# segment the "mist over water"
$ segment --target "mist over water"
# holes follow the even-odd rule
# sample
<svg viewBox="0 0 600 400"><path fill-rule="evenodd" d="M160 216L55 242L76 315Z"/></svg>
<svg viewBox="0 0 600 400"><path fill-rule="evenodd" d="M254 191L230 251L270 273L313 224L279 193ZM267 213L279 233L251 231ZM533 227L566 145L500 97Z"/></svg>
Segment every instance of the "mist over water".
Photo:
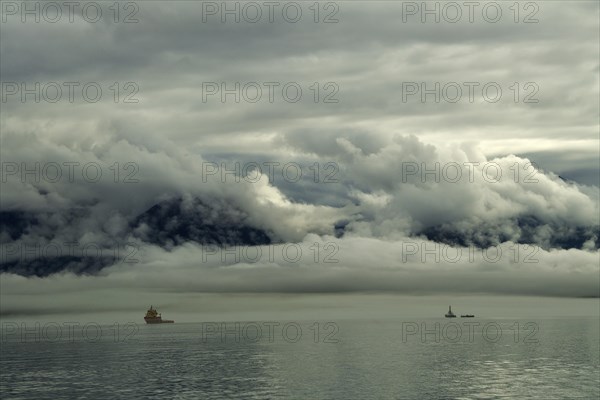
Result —
<svg viewBox="0 0 600 400"><path fill-rule="evenodd" d="M42 302L32 301L17 303L22 297L5 295L0 308L2 312L0 320L7 322L47 322L78 321L82 323L93 322L106 325L131 322L142 323L145 310L151 305L157 307L166 318L185 323L197 323L208 321L298 320L351 320L369 318L389 319L442 317L450 304L457 314L474 314L479 317L499 319L516 318L530 318L597 317L600 312L599 299L563 298L528 296L459 295L432 295L410 296L392 293L307 293L303 294L251 293L187 293L139 292L113 289L107 292L91 292L86 295L80 292L56 294Z"/></svg>

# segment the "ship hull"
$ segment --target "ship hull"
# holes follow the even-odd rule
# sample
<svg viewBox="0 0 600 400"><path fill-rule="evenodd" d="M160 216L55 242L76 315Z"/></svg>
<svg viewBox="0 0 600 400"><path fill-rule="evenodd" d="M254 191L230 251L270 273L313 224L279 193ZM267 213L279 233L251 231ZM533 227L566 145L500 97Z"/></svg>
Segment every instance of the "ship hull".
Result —
<svg viewBox="0 0 600 400"><path fill-rule="evenodd" d="M170 323L174 323L174 321L172 320L163 320L160 318L144 318L145 322L148 324L155 324Z"/></svg>

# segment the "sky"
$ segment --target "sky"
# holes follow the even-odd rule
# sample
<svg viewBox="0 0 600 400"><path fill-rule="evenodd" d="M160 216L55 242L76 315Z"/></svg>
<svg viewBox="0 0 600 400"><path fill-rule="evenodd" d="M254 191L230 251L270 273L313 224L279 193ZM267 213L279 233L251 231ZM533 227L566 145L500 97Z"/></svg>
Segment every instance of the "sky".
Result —
<svg viewBox="0 0 600 400"><path fill-rule="evenodd" d="M600 288L599 134L600 84L599 3L592 1L478 2L472 9L458 2L408 2L370 1L312 2L210 2L176 1L84 2L72 9L60 2L51 5L2 1L0 29L0 153L2 169L0 199L0 316L20 316L88 309L98 311L146 308L153 297L185 308L200 295L264 297L258 308L280 294L326 296L348 293L598 297Z"/></svg>

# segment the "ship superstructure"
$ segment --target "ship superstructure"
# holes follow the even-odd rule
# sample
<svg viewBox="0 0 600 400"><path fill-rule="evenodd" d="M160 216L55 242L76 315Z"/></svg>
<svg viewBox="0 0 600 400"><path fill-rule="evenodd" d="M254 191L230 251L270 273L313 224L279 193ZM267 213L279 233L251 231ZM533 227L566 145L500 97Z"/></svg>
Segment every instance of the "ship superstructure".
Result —
<svg viewBox="0 0 600 400"><path fill-rule="evenodd" d="M151 305L150 309L148 309L144 318L145 322L149 324L166 323L174 323L174 321L172 320L163 320L160 313L158 313L156 309L154 309L152 305Z"/></svg>
<svg viewBox="0 0 600 400"><path fill-rule="evenodd" d="M445 315L446 318L454 318L457 316L452 312L451 307L452 306L449 306L449 310L448 311Z"/></svg>

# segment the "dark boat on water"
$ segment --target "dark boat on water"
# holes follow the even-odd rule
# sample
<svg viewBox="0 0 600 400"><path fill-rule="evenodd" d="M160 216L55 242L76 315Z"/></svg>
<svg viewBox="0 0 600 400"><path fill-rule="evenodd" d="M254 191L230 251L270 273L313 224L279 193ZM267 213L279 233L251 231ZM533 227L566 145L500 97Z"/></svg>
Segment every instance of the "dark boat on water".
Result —
<svg viewBox="0 0 600 400"><path fill-rule="evenodd" d="M149 310L147 312L144 318L145 322L148 324L173 323L175 322L172 320L163 320L160 314L151 306Z"/></svg>
<svg viewBox="0 0 600 400"><path fill-rule="evenodd" d="M464 318L471 318L476 317L472 314L464 314L466 315L462 315L459 317Z"/></svg>
<svg viewBox="0 0 600 400"><path fill-rule="evenodd" d="M449 310L445 315L446 318L454 318L457 316L452 312L451 307L452 306L449 306Z"/></svg>

